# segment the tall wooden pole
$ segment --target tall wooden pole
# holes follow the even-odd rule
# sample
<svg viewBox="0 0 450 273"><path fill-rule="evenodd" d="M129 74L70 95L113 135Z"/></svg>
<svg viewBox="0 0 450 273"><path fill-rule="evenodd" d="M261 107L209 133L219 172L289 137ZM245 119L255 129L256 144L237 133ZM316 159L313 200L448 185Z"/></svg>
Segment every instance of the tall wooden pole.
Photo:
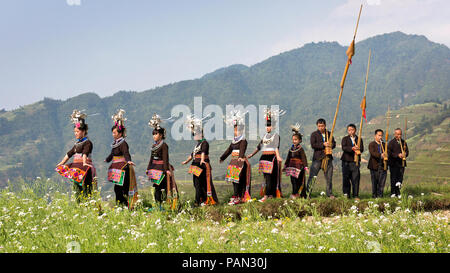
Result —
<svg viewBox="0 0 450 273"><path fill-rule="evenodd" d="M366 96L368 79L370 63L371 54L371 50L369 50L368 64L367 67L365 82L364 95L362 104L365 104L360 106L364 108L363 110L362 108L360 124L359 128L358 139L357 145L358 149L355 153L355 161L357 167L359 164L359 158L361 154L360 149L361 141L362 135L361 137L363 124L364 113L366 105Z"/></svg>
<svg viewBox="0 0 450 273"><path fill-rule="evenodd" d="M406 145L407 123L407 118L405 115L405 120L404 135L405 135L403 141L404 139L404 144L402 145L400 141L400 145L402 148L402 155L403 153L402 162L402 167L405 167L406 160L405 155Z"/></svg>
<svg viewBox="0 0 450 273"><path fill-rule="evenodd" d="M386 128L385 144L384 155L385 153L384 160L384 170L387 171L388 153L387 154L388 138L389 134L388 131L389 127L390 111L390 107L388 104L388 109L386 119L387 117Z"/></svg>
<svg viewBox="0 0 450 273"><path fill-rule="evenodd" d="M325 157L322 162L322 167L324 171L327 169L328 159L330 158L328 157L332 155L332 143L335 126L341 100L343 91L344 85L350 64L351 64L351 59L354 54L354 48L356 35L359 23L361 13L362 9L362 4L361 4L353 39L346 53L348 57L345 69L341 80L340 87L341 87L339 95L335 113L331 130L330 135L328 141L329 146L325 148Z"/></svg>

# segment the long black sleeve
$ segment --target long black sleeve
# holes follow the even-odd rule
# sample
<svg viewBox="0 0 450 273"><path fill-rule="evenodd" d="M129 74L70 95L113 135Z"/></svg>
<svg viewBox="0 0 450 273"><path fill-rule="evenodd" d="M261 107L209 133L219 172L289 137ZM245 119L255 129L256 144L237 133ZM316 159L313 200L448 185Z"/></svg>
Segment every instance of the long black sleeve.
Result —
<svg viewBox="0 0 450 273"><path fill-rule="evenodd" d="M125 142L123 142L119 147L119 148L121 152L124 156L126 161L131 161L131 156L129 152L129 147L127 143Z"/></svg>
<svg viewBox="0 0 450 273"><path fill-rule="evenodd" d="M72 149L69 150L66 154L70 159L75 153L75 146L73 146Z"/></svg>
<svg viewBox="0 0 450 273"><path fill-rule="evenodd" d="M285 169L288 165L290 161L291 157L291 152L289 149L287 155L284 165Z"/></svg>
<svg viewBox="0 0 450 273"><path fill-rule="evenodd" d="M111 153L107 156L108 157L104 160L109 163L109 161L110 163L113 158L113 152L111 149Z"/></svg>
<svg viewBox="0 0 450 273"><path fill-rule="evenodd" d="M222 155L220 158L221 161L224 161L232 152L232 145L230 144L227 149Z"/></svg>

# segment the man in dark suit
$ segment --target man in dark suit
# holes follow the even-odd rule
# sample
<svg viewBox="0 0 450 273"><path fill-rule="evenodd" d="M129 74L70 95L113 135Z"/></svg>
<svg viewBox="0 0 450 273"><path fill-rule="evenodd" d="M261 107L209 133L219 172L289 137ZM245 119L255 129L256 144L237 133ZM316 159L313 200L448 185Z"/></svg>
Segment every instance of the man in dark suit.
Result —
<svg viewBox="0 0 450 273"><path fill-rule="evenodd" d="M374 140L369 145L369 152L370 156L368 164L368 169L370 170L372 185L372 198L382 198L386 179L387 175L387 171L383 169L385 168L383 164L386 154L384 150L385 144L382 140L384 131L378 128L375 132Z"/></svg>
<svg viewBox="0 0 450 273"><path fill-rule="evenodd" d="M360 141L360 147L358 147L358 136L354 133L356 133L356 126L353 124L348 124L347 129L348 135L343 138L341 143L343 152L341 157L342 163L343 186L342 184L343 193L347 195L348 198L350 198L352 193L353 198L359 199L360 168L360 156L358 156L358 165L356 164L355 159L355 153L358 151L363 152L364 148L362 138Z"/></svg>
<svg viewBox="0 0 450 273"><path fill-rule="evenodd" d="M394 137L388 144L388 163L390 171L391 191L391 195L399 196L401 187L403 182L404 171L406 166L406 158L408 157L409 153L408 147L406 143L402 138L402 130L398 127L394 132Z"/></svg>
<svg viewBox="0 0 450 273"><path fill-rule="evenodd" d="M333 198L335 197L332 193L332 181L333 169L332 162L333 158L332 155L325 155L325 148L330 148L332 149L336 147L336 143L333 136L332 141L332 147L330 147L329 143L326 141L330 135L330 132L326 130L326 121L322 118L317 120L316 124L317 126L317 130L311 134L310 140L311 146L314 150L311 167L310 168L310 173L307 185L307 188L310 189L311 185L312 178L317 175L321 168L322 160L327 156L329 161L326 170L323 170L325 175L326 183L326 193L328 197Z"/></svg>

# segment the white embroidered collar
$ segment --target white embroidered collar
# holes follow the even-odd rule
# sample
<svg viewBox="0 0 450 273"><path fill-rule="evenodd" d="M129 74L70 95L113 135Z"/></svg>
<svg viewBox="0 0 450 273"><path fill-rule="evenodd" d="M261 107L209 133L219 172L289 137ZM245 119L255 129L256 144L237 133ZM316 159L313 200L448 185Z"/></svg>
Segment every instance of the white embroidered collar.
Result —
<svg viewBox="0 0 450 273"><path fill-rule="evenodd" d="M263 144L267 144L266 145L272 142L273 141L276 134L274 134L269 138L266 137L272 133L266 133L263 138L262 140Z"/></svg>
<svg viewBox="0 0 450 273"><path fill-rule="evenodd" d="M111 144L111 148L116 148L120 146L125 140L122 136L121 138L120 138L116 140Z"/></svg>
<svg viewBox="0 0 450 273"><path fill-rule="evenodd" d="M202 143L204 142L202 141L198 143L197 143L193 150L193 155L194 155L198 152L200 151Z"/></svg>
<svg viewBox="0 0 450 273"><path fill-rule="evenodd" d="M151 150L154 151L158 150L164 142L162 139L158 144L155 145L155 144L152 145Z"/></svg>
<svg viewBox="0 0 450 273"><path fill-rule="evenodd" d="M244 134L243 134L238 137L234 137L232 141L232 144L235 144L239 142L244 139Z"/></svg>

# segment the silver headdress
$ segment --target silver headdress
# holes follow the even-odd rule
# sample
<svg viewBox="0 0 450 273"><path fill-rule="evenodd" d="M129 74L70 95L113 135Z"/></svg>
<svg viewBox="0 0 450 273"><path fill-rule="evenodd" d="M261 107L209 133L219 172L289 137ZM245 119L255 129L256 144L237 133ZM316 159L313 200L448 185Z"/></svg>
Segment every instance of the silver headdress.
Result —
<svg viewBox="0 0 450 273"><path fill-rule="evenodd" d="M161 123L161 119L159 115L155 113L154 113L148 124L149 126L154 128L155 129L161 129L160 125Z"/></svg>
<svg viewBox="0 0 450 273"><path fill-rule="evenodd" d="M298 122L294 125L290 125L291 130L292 128L292 132L293 136L295 134L297 134L301 136L303 135L300 132L301 125Z"/></svg>
<svg viewBox="0 0 450 273"><path fill-rule="evenodd" d="M76 109L74 109L72 114L71 115L71 119L72 123L74 123L76 128L79 128L82 124L86 124L85 121L87 117L87 115Z"/></svg>
<svg viewBox="0 0 450 273"><path fill-rule="evenodd" d="M208 115L201 119L197 118L196 118L194 114L189 114L191 115L188 115L185 121L187 128L191 131L193 135L202 135L203 133L203 121L208 118L209 118L211 114Z"/></svg>
<svg viewBox="0 0 450 273"><path fill-rule="evenodd" d="M166 129L161 127L161 123L164 121L173 122L173 117L171 116L170 118L166 119L162 119L158 114L154 113L152 117L148 123L148 125L161 133L162 133L164 139L166 136Z"/></svg>
<svg viewBox="0 0 450 273"><path fill-rule="evenodd" d="M191 114L186 117L185 123L188 129L194 134L202 131L202 120L197 118L196 118L194 114Z"/></svg>
<svg viewBox="0 0 450 273"><path fill-rule="evenodd" d="M266 121L266 126L274 126L276 118L282 116L287 112L283 110L273 110L273 112L270 108L266 108L265 110L264 117Z"/></svg>
<svg viewBox="0 0 450 273"><path fill-rule="evenodd" d="M244 112L242 112L238 110L233 110L235 111L231 111L225 118L224 116L224 120L226 124L234 127L235 126L241 127L245 126L245 116L248 111Z"/></svg>
<svg viewBox="0 0 450 273"><path fill-rule="evenodd" d="M114 125L124 128L125 124L126 119L127 120L124 116L125 112L125 110L121 109L119 109L116 114L115 114L111 117L114 123Z"/></svg>

